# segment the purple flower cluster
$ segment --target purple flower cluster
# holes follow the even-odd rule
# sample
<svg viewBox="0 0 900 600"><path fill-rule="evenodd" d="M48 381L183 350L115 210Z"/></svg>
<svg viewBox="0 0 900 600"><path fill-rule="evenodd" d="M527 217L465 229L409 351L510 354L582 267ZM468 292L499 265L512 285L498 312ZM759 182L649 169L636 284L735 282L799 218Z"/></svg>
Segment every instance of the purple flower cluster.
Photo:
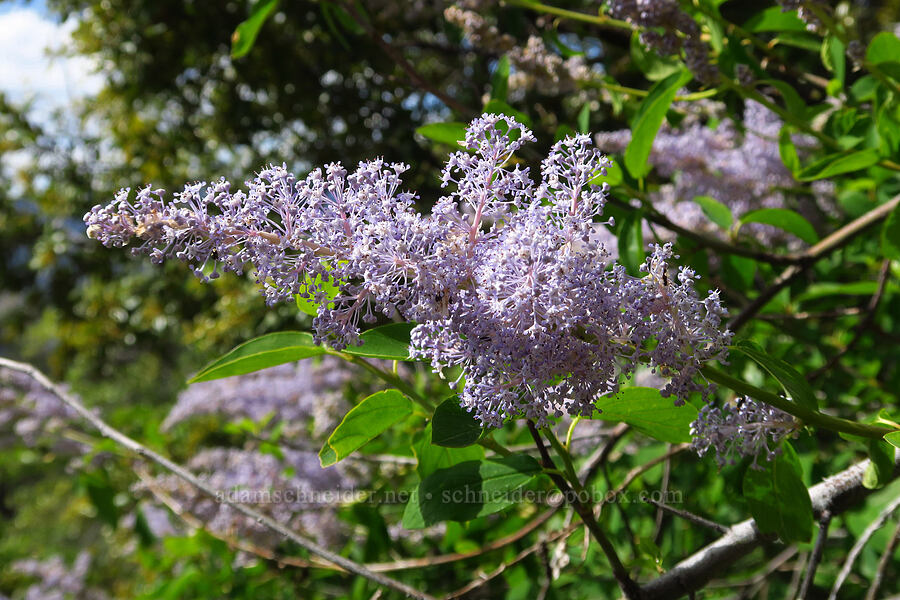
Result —
<svg viewBox="0 0 900 600"><path fill-rule="evenodd" d="M678 55L683 49L687 66L699 81L708 84L713 84L718 77L718 69L710 62L708 44L701 39L701 30L696 20L690 15L682 10L677 0L610 0L608 14L614 18L624 20L644 30L640 36L641 42L665 56Z"/></svg>
<svg viewBox="0 0 900 600"><path fill-rule="evenodd" d="M256 451L227 448L212 448L203 450L192 457L187 466L209 484L231 500L248 504L279 522L301 530L314 537L322 544L333 545L345 534L336 515L343 494L349 494L358 487L364 474L343 462L330 469L322 469L316 452L282 450L283 459ZM204 522L211 530L221 535L244 538L267 547L273 547L282 541L281 537L264 526L234 510L222 502L222 498L214 499L203 494L174 475L160 475L153 485L163 490L178 502L183 510ZM136 491L144 491L147 485L140 483L135 486Z"/></svg>
<svg viewBox="0 0 900 600"><path fill-rule="evenodd" d="M720 408L710 404L703 407L691 427L692 447L701 456L711 449L715 450L717 463L721 466L728 464L735 464L740 457L754 457L753 466L757 467L757 459L760 453L765 453L767 460L771 460L778 452L777 444L784 438L796 431L798 424L791 415L762 403L745 397L737 399L733 404L727 404Z"/></svg>
<svg viewBox="0 0 900 600"><path fill-rule="evenodd" d="M414 195L400 190L400 175L407 167L376 160L361 163L353 173L334 163L300 181L282 167L269 167L247 184L248 192L231 192L228 182L190 185L171 202L164 201L163 192L144 188L132 202L126 189L107 207L97 206L85 216L89 235L112 247L133 241L156 261L172 256L190 263L202 277L213 277L219 268L239 273L251 266L271 303L299 293L320 303L313 325L318 340L339 348L357 342L361 322L374 322L376 312L418 323L412 334L411 357L429 359L436 370L460 366L461 400L485 425L498 426L507 418L523 415L543 423L549 415L592 414L597 396L617 390L619 379L644 362L670 380L663 391L680 399L707 387L693 380L703 362L723 355L731 335L720 326L725 312L715 291L701 300L694 288L695 274L685 267L669 277L670 246L655 247L643 268L646 277L633 277L613 261L596 234L607 190L592 183L609 163L583 134L556 143L542 164L540 181L535 182L514 154L534 137L528 129L507 116L484 115L469 124L462 150L450 155L441 180L451 191L437 202L430 216L413 210ZM332 281L340 292L331 300L315 281Z"/></svg>
<svg viewBox="0 0 900 600"><path fill-rule="evenodd" d="M744 132L740 131L732 120L723 121L715 128L708 127L697 114L689 114L678 129L664 124L654 141L648 161L660 176L672 179L672 183L663 185L650 195L654 208L682 227L696 231L717 232L694 199L699 196L710 196L728 206L736 218L753 209L789 207L786 191L799 185L784 165L779 153L778 136L783 124L776 114L760 104L751 101L746 103L742 121ZM818 209L831 210L831 190L827 182L816 182L806 204L798 204L797 209L812 217ZM619 130L595 135L598 147L608 152L624 152L631 138L630 130ZM786 233L771 226L751 224L745 227L759 240L765 243L784 242ZM795 136L794 142L802 153L812 141L804 136ZM791 243L800 243L792 237Z"/></svg>
<svg viewBox="0 0 900 600"><path fill-rule="evenodd" d="M30 447L43 443L51 444L55 453L66 454L80 454L85 448L82 444L51 435L64 427L71 421L77 418L77 414L54 395L46 391L29 376L19 372L0 368L0 446L13 443L20 440Z"/></svg>
<svg viewBox="0 0 900 600"><path fill-rule="evenodd" d="M200 415L214 415L235 423L245 418L258 423L270 418L272 423L280 425L283 436L293 439L308 439L311 433L313 439L319 441L330 433L350 407L340 390L352 378L346 362L328 355L318 361L308 360L273 367L249 374L193 384L182 393L162 424L164 431Z"/></svg>
<svg viewBox="0 0 900 600"><path fill-rule="evenodd" d="M109 597L105 593L97 589L91 588L87 585L86 581L91 562L91 555L86 551L81 551L71 566L66 565L58 555L45 560L29 559L17 561L11 565L12 571L38 580L26 588L23 598L27 600L65 600L71 598L77 598L85 600L102 600Z"/></svg>

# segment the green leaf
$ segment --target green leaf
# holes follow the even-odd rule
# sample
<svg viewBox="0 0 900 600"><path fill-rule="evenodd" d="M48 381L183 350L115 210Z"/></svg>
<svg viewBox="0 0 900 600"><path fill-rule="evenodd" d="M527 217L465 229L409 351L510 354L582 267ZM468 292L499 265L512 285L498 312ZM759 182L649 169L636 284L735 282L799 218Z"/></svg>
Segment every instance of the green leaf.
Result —
<svg viewBox="0 0 900 600"><path fill-rule="evenodd" d="M671 56L661 56L651 48L646 47L640 40L640 34L635 31L631 37L630 46L630 51L633 62L644 74L647 79L651 81L658 81L664 79L672 74L683 70L683 64L677 57Z"/></svg>
<svg viewBox="0 0 900 600"><path fill-rule="evenodd" d="M818 407L814 393L804 377L786 362L768 354L752 341L742 340L729 347L730 349L740 352L760 365L778 381L793 401L800 405L816 411Z"/></svg>
<svg viewBox="0 0 900 600"><path fill-rule="evenodd" d="M465 141L466 124L458 122L442 122L424 125L416 129L416 133L434 141L451 146L455 148L461 146L460 142Z"/></svg>
<svg viewBox="0 0 900 600"><path fill-rule="evenodd" d="M864 474L862 483L865 488L870 489L878 489L890 482L893 477L894 465L894 446L884 440L870 439L867 443L870 462Z"/></svg>
<svg viewBox="0 0 900 600"><path fill-rule="evenodd" d="M806 24L797 16L796 11L783 12L780 6L774 6L757 13L745 22L744 29L752 33L792 31L799 32L806 32Z"/></svg>
<svg viewBox="0 0 900 600"><path fill-rule="evenodd" d="M785 104L787 110L795 115L805 118L807 111L807 106L797 91L789 84L780 80L767 79L754 82L754 86L763 85L767 85L777 89ZM817 42L816 48L819 47Z"/></svg>
<svg viewBox="0 0 900 600"><path fill-rule="evenodd" d="M835 75L835 78L842 86L845 79L845 46L841 40L832 35L828 35L821 47L820 55L824 66Z"/></svg>
<svg viewBox="0 0 900 600"><path fill-rule="evenodd" d="M797 181L811 181L826 178L867 168L876 164L881 159L878 153L874 148L847 153L842 153L829 155L801 169L796 175Z"/></svg>
<svg viewBox="0 0 900 600"><path fill-rule="evenodd" d="M626 168L635 178L642 178L651 171L647 161L654 140L667 111L679 89L691 79L691 74L686 71L680 71L670 75L652 86L647 97L643 101L632 123L632 138L625 151L624 160Z"/></svg>
<svg viewBox="0 0 900 600"><path fill-rule="evenodd" d="M432 423L429 423L423 432L419 433L417 439L412 448L417 460L416 471L421 479L440 469L446 468L462 462L483 459L485 455L483 446L473 445L462 448L453 448L435 445L431 442L432 436Z"/></svg>
<svg viewBox="0 0 900 600"><path fill-rule="evenodd" d="M772 460L760 465L762 469L748 468L743 478L743 494L751 514L761 532L777 534L784 542L805 542L810 541L813 527L813 515L811 501L808 491L802 481L802 468L796 453L788 442L783 442L781 448L781 453Z"/></svg>
<svg viewBox="0 0 900 600"><path fill-rule="evenodd" d="M318 315L318 309L319 305L314 301L315 295L315 290L321 290L329 301L334 299L338 294L340 290L339 286L335 284L332 278L324 279L317 273L314 278L310 278L309 274L305 274L301 289L303 293L299 294L295 294L295 301L299 310L314 317ZM308 294L311 298L304 297Z"/></svg>
<svg viewBox="0 0 900 600"><path fill-rule="evenodd" d="M793 210L777 208L770 208L751 211L741 216L739 220L740 226L749 223L757 223L775 226L796 236L808 244L815 244L819 238L812 225L803 217Z"/></svg>
<svg viewBox="0 0 900 600"><path fill-rule="evenodd" d="M881 242L882 252L885 258L893 260L900 260L900 205L893 210L884 223L881 233Z"/></svg>
<svg viewBox="0 0 900 600"><path fill-rule="evenodd" d="M114 501L116 491L111 482L108 473L102 470L82 473L80 477L80 482L88 497L97 512L97 516L115 530L119 519L119 510Z"/></svg>
<svg viewBox="0 0 900 600"><path fill-rule="evenodd" d="M274 366L324 354L325 349L315 344L312 335L305 332L288 331L268 334L243 343L205 367L187 383L194 383L250 373Z"/></svg>
<svg viewBox="0 0 900 600"><path fill-rule="evenodd" d="M447 468L436 471L427 477L413 490L402 519L403 526L408 529L422 528L444 521L467 521L497 512L514 504L519 500L514 492L529 482L542 471L540 464L533 458L524 454L515 454L507 457L462 462Z"/></svg>
<svg viewBox="0 0 900 600"><path fill-rule="evenodd" d="M481 424L473 415L460 405L458 396L454 396L442 402L435 410L433 417L431 442L436 445L441 446L459 448L473 445L480 437L483 430Z"/></svg>
<svg viewBox="0 0 900 600"><path fill-rule="evenodd" d="M884 435L883 439L897 448L900 448L900 431L893 431Z"/></svg>
<svg viewBox="0 0 900 600"><path fill-rule="evenodd" d="M503 55L498 62L492 78L491 89L491 98L506 102L508 93L508 80L510 73L510 62L507 55Z"/></svg>
<svg viewBox="0 0 900 600"><path fill-rule="evenodd" d="M783 163L788 168L791 173L796 174L801 168L801 164L797 150L792 138L793 131L789 126L785 125L781 129L779 133L779 153Z"/></svg>
<svg viewBox="0 0 900 600"><path fill-rule="evenodd" d="M326 468L345 458L396 423L412 414L413 409L411 401L397 389L389 389L370 395L349 411L328 439L319 454L321 465Z"/></svg>
<svg viewBox="0 0 900 600"><path fill-rule="evenodd" d="M810 285L806 290L797 297L797 301L806 301L835 295L870 296L876 292L878 287L878 282L869 280L871 281L861 281L849 283L823 282Z"/></svg>
<svg viewBox="0 0 900 600"><path fill-rule="evenodd" d="M231 58L236 59L242 57L250 51L254 44L261 27L278 6L278 0L260 0L255 5L249 18L238 25L233 33L232 37Z"/></svg>
<svg viewBox="0 0 900 600"><path fill-rule="evenodd" d="M374 328L360 334L360 339L364 343L360 346L349 346L343 350L344 353L358 356L403 361L410 361L409 353L410 335L415 323L395 323Z"/></svg>
<svg viewBox="0 0 900 600"><path fill-rule="evenodd" d="M579 133L588 134L590 126L589 127L590 111L590 102L586 102L583 106L579 113L577 117L577 124Z"/></svg>
<svg viewBox="0 0 900 600"><path fill-rule="evenodd" d="M606 167L606 175L599 174L590 180L588 184L595 185L601 185L605 182L610 186L614 186L620 184L624 179L624 174L619 163L611 158L607 157L609 161L609 166Z"/></svg>
<svg viewBox="0 0 900 600"><path fill-rule="evenodd" d="M623 222L618 234L618 245L620 261L626 268L627 272L631 275L636 276L639 274L641 265L645 259L642 234L642 214L638 211L633 211L627 215Z"/></svg>
<svg viewBox="0 0 900 600"><path fill-rule="evenodd" d="M490 99L483 109L483 113L502 114L513 118L517 121L527 127L531 127L532 123L531 118L526 114L515 109L505 102L497 99Z"/></svg>
<svg viewBox="0 0 900 600"><path fill-rule="evenodd" d="M657 440L673 443L690 442L690 425L697 418L698 410L690 404L675 406L673 398L663 398L658 389L642 387L628 387L613 395L603 396L595 403L600 412L594 414L592 418L606 421L627 423L639 431Z"/></svg>
<svg viewBox="0 0 900 600"><path fill-rule="evenodd" d="M866 52L866 60L875 65L890 62L898 62L900 59L900 39L892 33L884 31L875 36L870 42Z"/></svg>
<svg viewBox="0 0 900 600"><path fill-rule="evenodd" d="M692 200L699 205L706 216L714 223L723 229L729 229L733 221L733 217L730 209L726 206L711 196L696 196Z"/></svg>

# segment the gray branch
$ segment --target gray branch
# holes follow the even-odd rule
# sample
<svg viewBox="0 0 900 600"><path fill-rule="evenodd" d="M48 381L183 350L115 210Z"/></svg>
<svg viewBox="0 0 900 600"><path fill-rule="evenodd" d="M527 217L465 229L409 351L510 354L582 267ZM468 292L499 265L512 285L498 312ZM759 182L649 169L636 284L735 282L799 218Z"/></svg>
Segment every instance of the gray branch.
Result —
<svg viewBox="0 0 900 600"><path fill-rule="evenodd" d="M227 495L209 486L186 469L118 431L84 406L80 401L52 382L41 372L33 366L0 357L0 366L28 375L42 387L56 396L92 425L103 435L130 451L153 462L174 474L207 495L222 502L262 525L276 532L299 546L355 575L363 577L379 585L399 591L407 596L421 600L435 600L434 597L387 576L373 572L361 565L320 546L313 541L299 535L287 527L265 515L243 504L231 501Z"/></svg>
<svg viewBox="0 0 900 600"><path fill-rule="evenodd" d="M754 520L750 519L735 525L722 537L681 562L661 576L641 586L641 600L668 600L688 595L703 588L715 575L771 538L759 531ZM817 517L826 511L833 515L841 514L872 491L862 486L863 476L869 463L867 459L825 479L809 489L813 510Z"/></svg>

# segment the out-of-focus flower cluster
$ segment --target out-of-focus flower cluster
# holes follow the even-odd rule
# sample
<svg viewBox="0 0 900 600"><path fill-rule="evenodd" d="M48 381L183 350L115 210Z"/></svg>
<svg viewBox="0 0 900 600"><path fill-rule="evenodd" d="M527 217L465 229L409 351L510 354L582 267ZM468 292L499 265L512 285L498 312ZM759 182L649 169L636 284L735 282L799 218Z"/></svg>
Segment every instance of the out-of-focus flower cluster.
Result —
<svg viewBox="0 0 900 600"><path fill-rule="evenodd" d="M11 565L12 571L26 576L37 578L36 582L30 585L25 591L23 600L66 600L76 598L80 600L105 600L108 596L100 590L89 587L86 581L91 562L91 555L86 551L81 551L71 566L66 565L60 556L55 556L45 560L28 559L17 561Z"/></svg>
<svg viewBox="0 0 900 600"><path fill-rule="evenodd" d="M84 448L82 444L53 435L78 416L57 397L44 389L27 374L0 368L0 447L20 440L28 446L34 446L40 443L50 443L54 452L68 454L79 453Z"/></svg>
<svg viewBox="0 0 900 600"><path fill-rule="evenodd" d="M252 267L270 303L302 294L320 305L314 324L317 340L339 348L359 342L360 322L374 322L377 312L418 323L412 333L412 357L430 360L436 371L461 366L461 401L486 425L499 426L506 417L526 416L544 423L549 415L591 415L597 396L617 390L620 377L644 362L669 380L663 391L680 399L708 387L694 380L703 362L723 355L731 334L722 328L723 310L716 291L701 299L694 288L695 272L685 267L670 275L671 246L654 247L643 267L644 277L633 277L611 259L595 234L606 198L606 188L591 184L609 163L583 134L557 142L542 165L537 183L513 156L533 136L528 129L507 116L485 115L469 124L462 150L451 154L443 172L443 184L452 190L437 202L430 216L413 210L414 195L400 190L400 175L408 167L377 160L362 162L354 172L332 163L300 180L282 167L271 166L247 183L248 192L233 192L227 182L189 184L173 201L166 201L163 190L141 189L133 201L124 189L110 206L95 206L85 217L89 235L112 247L136 242L135 252L148 254L157 262L173 257L191 264L201 278L216 277L219 269L240 272ZM334 281L340 292L332 299L312 281Z"/></svg>
<svg viewBox="0 0 900 600"><path fill-rule="evenodd" d="M648 161L660 176L672 178L672 182L661 186L649 195L653 207L676 224L693 231L719 232L693 200L699 196L709 196L728 206L736 218L751 210L763 208L788 208L788 190L799 186L779 155L778 138L782 123L778 116L760 104L750 101L745 104L742 123L745 131L740 131L732 120L724 120L713 129L704 123L696 107L686 107L692 110L677 129L664 123L655 139ZM806 204L798 204L797 209L812 216L815 210L831 210L831 185L824 181L815 183ZM598 147L607 152L624 152L632 136L628 129L597 134L595 137ZM783 242L787 234L778 228L750 223L746 228L755 237L765 243ZM794 136L795 145L802 151L812 141L803 136ZM716 108L703 103L701 110L716 112Z"/></svg>
<svg viewBox="0 0 900 600"><path fill-rule="evenodd" d="M767 460L771 460L777 453L779 442L796 431L798 424L792 416L780 410L746 397L735 399L734 404L725 404L722 408L709 404L703 407L691 427L692 447L701 457L712 448L716 454L716 460L719 465L734 464L742 457L753 457L752 466L758 467L757 460L760 454L765 454Z"/></svg>
<svg viewBox="0 0 900 600"><path fill-rule="evenodd" d="M446 20L459 27L472 45L483 50L508 56L513 69L509 78L509 87L514 90L537 88L543 93L553 95L573 92L579 82L590 79L594 74L582 55L578 54L564 58L550 49L541 37L532 34L524 46L519 45L513 36L501 32L485 16L485 6L488 2L470 0L447 8L444 13Z"/></svg>
<svg viewBox="0 0 900 600"><path fill-rule="evenodd" d="M614 18L624 20L643 30L640 35L640 40L663 56L678 55L683 49L685 62L698 81L712 85L718 77L718 70L710 61L708 43L702 40L700 27L694 18L682 10L677 0L610 0L608 6L608 14Z"/></svg>
<svg viewBox="0 0 900 600"><path fill-rule="evenodd" d="M337 518L337 507L358 488L365 475L363 469L342 463L323 470L315 452L283 449L281 458L255 450L228 448L209 448L198 452L186 466L222 494L222 498L211 498L174 475L160 475L152 483L140 482L135 487L136 492L161 491L176 501L181 511L200 520L212 531L220 535L250 540L257 545L272 548L284 540L280 536L263 525L239 513L224 503L225 499L250 505L279 522L313 537L323 544L335 544L345 534Z"/></svg>
<svg viewBox="0 0 900 600"><path fill-rule="evenodd" d="M237 422L246 419L258 423L270 418L273 424L280 424L283 436L292 439L310 434L317 440L330 433L350 407L341 392L343 387L352 377L346 362L328 355L317 361L309 360L273 367L249 374L193 384L179 396L163 423L164 431L200 415L216 415L229 422Z"/></svg>

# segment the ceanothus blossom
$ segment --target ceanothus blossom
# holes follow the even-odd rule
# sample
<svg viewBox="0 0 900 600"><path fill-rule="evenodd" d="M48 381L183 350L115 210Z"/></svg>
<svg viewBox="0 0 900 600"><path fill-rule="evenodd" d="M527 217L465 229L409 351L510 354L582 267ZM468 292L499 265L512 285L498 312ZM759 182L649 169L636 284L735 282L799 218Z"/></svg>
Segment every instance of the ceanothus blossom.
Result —
<svg viewBox="0 0 900 600"><path fill-rule="evenodd" d="M758 468L757 459L763 452L769 461L778 454L778 442L797 431L798 423L792 416L780 410L746 397L735 399L734 404L725 404L722 408L709 404L702 408L697 418L691 426L692 447L701 457L712 448L716 454L716 460L720 467L729 464L735 464L740 457L753 457L752 467Z"/></svg>
<svg viewBox="0 0 900 600"><path fill-rule="evenodd" d="M132 202L124 189L108 207L97 206L84 217L89 235L112 247L136 241L136 252L149 254L156 261L174 257L189 263L201 277L214 277L218 269L239 272L252 268L270 303L300 294L320 304L313 325L317 340L339 348L358 343L361 323L374 322L378 313L417 323L412 333L411 357L429 360L438 373L457 366L461 403L488 426L500 426L506 418L524 416L545 424L550 416L592 414L597 396L618 391L619 380L643 363L669 380L662 391L682 403L689 393L708 391L708 386L695 380L704 361L723 357L731 334L722 328L723 308L715 291L702 300L694 288L695 272L685 267L670 276L671 245L653 247L639 278L614 261L598 236L607 189L592 183L609 163L583 134L554 144L535 181L514 155L534 135L508 116L485 114L468 125L462 150L450 155L441 178L449 193L437 201L430 215L419 214L412 205L417 196L401 190L400 174L408 167L378 159L360 163L355 172L333 163L300 180L283 167L269 166L247 184L248 192L232 192L229 183L193 184L167 203L162 192L144 188ZM332 282L340 291L329 299L319 281Z"/></svg>

